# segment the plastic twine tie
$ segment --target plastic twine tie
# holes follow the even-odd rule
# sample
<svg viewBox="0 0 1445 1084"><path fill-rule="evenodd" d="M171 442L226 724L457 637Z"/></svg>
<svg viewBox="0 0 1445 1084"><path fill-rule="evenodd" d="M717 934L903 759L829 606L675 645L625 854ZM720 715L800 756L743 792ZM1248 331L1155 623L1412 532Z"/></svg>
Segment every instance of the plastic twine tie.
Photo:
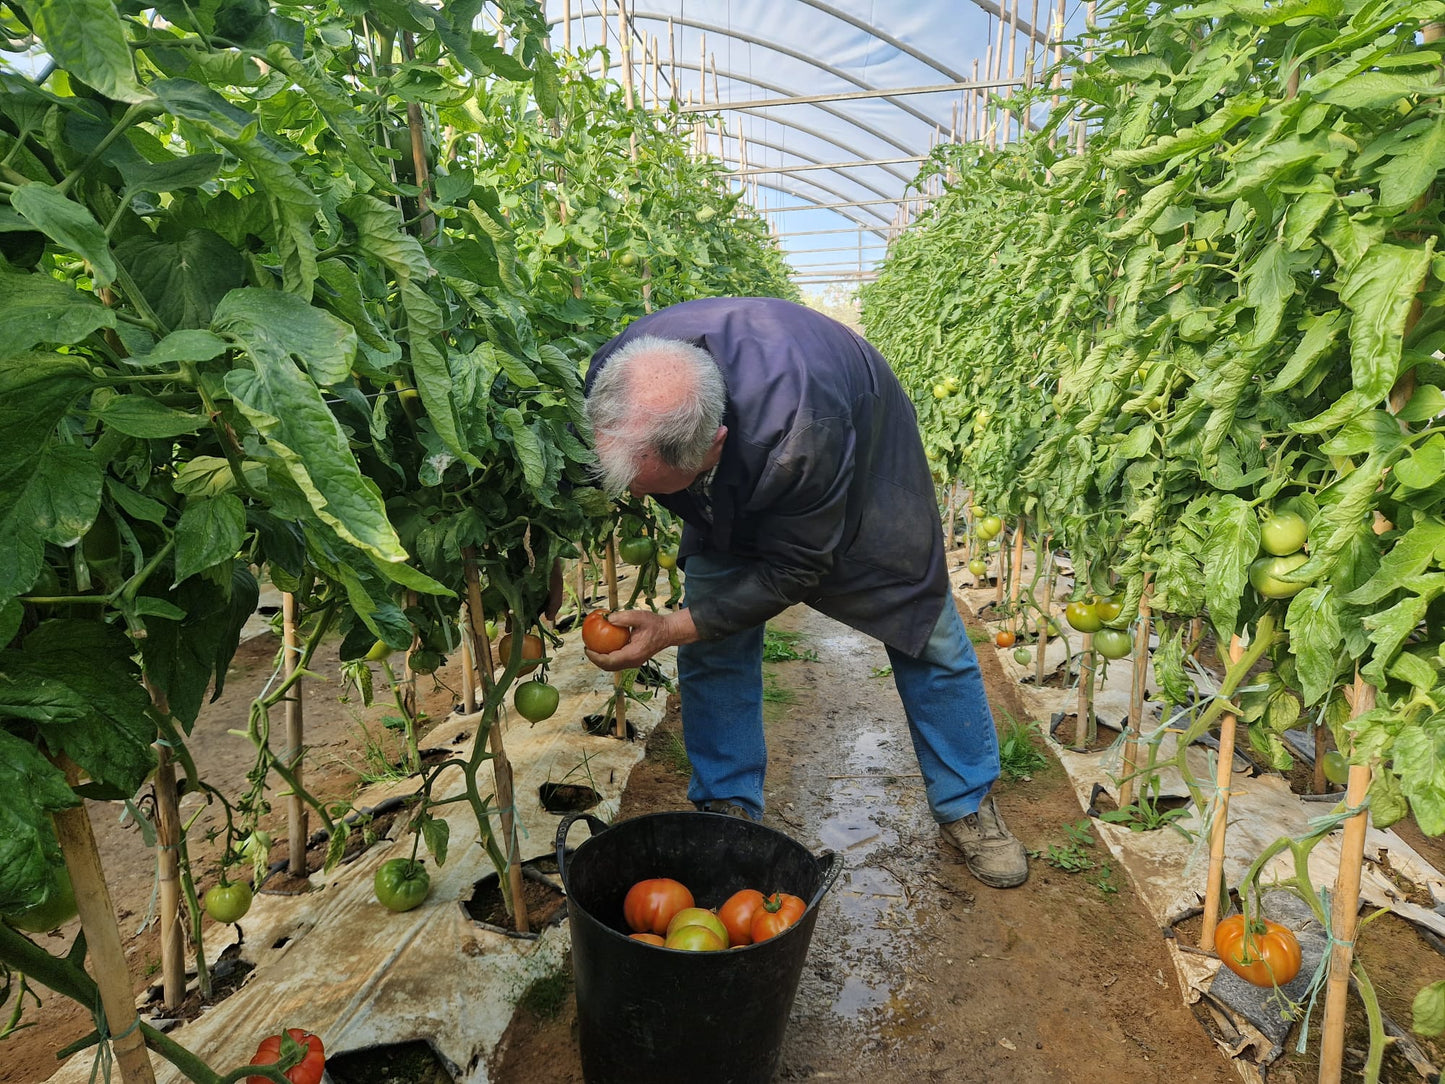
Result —
<svg viewBox="0 0 1445 1084"><path fill-rule="evenodd" d="M1321 889L1321 896L1326 918L1325 927L1326 942L1324 951L1312 975L1307 991L1308 997L1305 1012L1301 1023L1299 1037L1295 1045L1296 1053L1304 1053L1308 1044L1310 1021L1318 995L1328 976L1335 946L1345 947L1353 953L1354 941L1337 939L1334 935L1331 926L1331 910L1328 889Z"/></svg>

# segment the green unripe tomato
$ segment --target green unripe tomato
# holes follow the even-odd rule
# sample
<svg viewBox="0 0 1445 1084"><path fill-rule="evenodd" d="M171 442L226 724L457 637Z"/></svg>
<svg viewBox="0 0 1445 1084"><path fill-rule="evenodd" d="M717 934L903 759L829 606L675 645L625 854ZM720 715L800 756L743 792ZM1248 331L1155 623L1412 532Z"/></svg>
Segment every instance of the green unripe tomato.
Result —
<svg viewBox="0 0 1445 1084"><path fill-rule="evenodd" d="M66 867L61 864L51 868L49 891L41 902L21 912L5 915L4 920L16 929L30 933L47 933L74 918L78 913L71 880Z"/></svg>
<svg viewBox="0 0 1445 1084"><path fill-rule="evenodd" d="M946 399L949 395L947 388L942 384L934 384L932 388L932 394L935 399Z"/></svg>
<svg viewBox="0 0 1445 1084"><path fill-rule="evenodd" d="M657 556L657 561L660 568L664 570L671 570L677 566L678 556L678 551L676 547L667 547L658 551Z"/></svg>
<svg viewBox="0 0 1445 1084"><path fill-rule="evenodd" d="M1000 517L990 515L984 517L978 524L978 534L986 541L990 541L1001 533L1003 529L1003 523Z"/></svg>
<svg viewBox="0 0 1445 1084"><path fill-rule="evenodd" d="M1132 637L1128 632L1105 627L1100 629L1093 634L1093 648L1106 658L1113 660L1122 658L1128 655L1133 649Z"/></svg>
<svg viewBox="0 0 1445 1084"><path fill-rule="evenodd" d="M430 889L430 877L422 862L404 858L396 858L383 863L374 874L373 888L378 900L389 910L400 913L415 909L426 899Z"/></svg>
<svg viewBox="0 0 1445 1084"><path fill-rule="evenodd" d="M365 656L366 661L379 662L384 660L392 654L393 649L382 640L376 640Z"/></svg>
<svg viewBox="0 0 1445 1084"><path fill-rule="evenodd" d="M1309 557L1301 551L1285 555L1259 558L1250 565L1249 575L1250 583L1261 596L1270 599L1291 598L1308 585L1304 582L1291 582L1281 578L1305 564Z"/></svg>
<svg viewBox="0 0 1445 1084"><path fill-rule="evenodd" d="M1031 653L1027 648L1019 647L1014 650L1013 655L1014 661L1021 665L1026 665L1031 661L1032 657Z"/></svg>
<svg viewBox="0 0 1445 1084"><path fill-rule="evenodd" d="M625 563L637 566L645 565L654 556L655 546L651 538L639 537L624 538L618 545L618 555Z"/></svg>
<svg viewBox="0 0 1445 1084"><path fill-rule="evenodd" d="M1103 627L1103 623L1098 614L1094 605L1080 600L1068 602L1065 612L1065 617L1068 622L1075 630L1085 633L1096 633Z"/></svg>
<svg viewBox="0 0 1445 1084"><path fill-rule="evenodd" d="M980 558L975 558L969 561L968 566L970 573L976 577L984 576L987 572L987 562Z"/></svg>
<svg viewBox="0 0 1445 1084"><path fill-rule="evenodd" d="M207 913L214 921L224 924L235 923L248 912L254 896L248 883L242 881L225 884L218 884L207 891L204 898L204 906Z"/></svg>
<svg viewBox="0 0 1445 1084"><path fill-rule="evenodd" d="M1337 785L1346 785L1348 781L1349 769L1349 760L1339 750L1330 750L1323 755L1323 772L1328 781Z"/></svg>
<svg viewBox="0 0 1445 1084"><path fill-rule="evenodd" d="M537 680L520 683L514 693L514 706L520 715L534 723L542 721L552 716L557 709L559 702L559 693L555 687Z"/></svg>
<svg viewBox="0 0 1445 1084"><path fill-rule="evenodd" d="M1292 512L1284 512L1271 515L1261 526L1261 546L1266 555L1283 556L1295 553L1302 548L1307 538L1307 525L1303 518Z"/></svg>

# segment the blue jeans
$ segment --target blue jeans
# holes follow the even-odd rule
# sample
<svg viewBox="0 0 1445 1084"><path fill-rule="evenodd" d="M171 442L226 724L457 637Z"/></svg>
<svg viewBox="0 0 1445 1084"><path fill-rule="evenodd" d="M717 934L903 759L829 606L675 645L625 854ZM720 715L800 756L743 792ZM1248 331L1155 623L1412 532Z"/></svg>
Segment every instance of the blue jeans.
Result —
<svg viewBox="0 0 1445 1084"><path fill-rule="evenodd" d="M892 647L887 648L933 818L941 824L975 813L1000 773L999 746L976 656L951 597L945 604L922 655L914 658ZM685 746L693 769L688 795L692 801L723 800L737 803L755 817L762 817L767 752L763 726L762 667L764 628L760 626L717 640L678 647L678 670ZM693 554L687 561L685 588L688 599L725 589L735 566L728 557Z"/></svg>

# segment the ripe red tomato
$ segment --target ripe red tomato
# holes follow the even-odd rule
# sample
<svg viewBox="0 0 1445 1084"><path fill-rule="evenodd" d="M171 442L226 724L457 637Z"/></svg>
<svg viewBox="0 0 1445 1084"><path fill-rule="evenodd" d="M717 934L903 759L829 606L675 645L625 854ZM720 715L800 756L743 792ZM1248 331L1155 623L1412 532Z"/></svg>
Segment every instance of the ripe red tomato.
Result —
<svg viewBox="0 0 1445 1084"><path fill-rule="evenodd" d="M629 889L623 904L624 917L630 929L637 932L648 932L665 936L669 924L679 911L695 906L692 893L678 881L668 878L654 878L638 882Z"/></svg>
<svg viewBox="0 0 1445 1084"><path fill-rule="evenodd" d="M536 669L545 654L542 639L534 634L525 634L522 643L522 655L524 663L519 671L519 675L525 675ZM511 659L512 645L512 636L508 632L501 639L498 645L496 663L497 667L505 667Z"/></svg>
<svg viewBox="0 0 1445 1084"><path fill-rule="evenodd" d="M582 626L582 639L586 648L600 654L608 654L618 650L630 642L631 630L612 623L604 610L594 610L584 618Z"/></svg>
<svg viewBox="0 0 1445 1084"><path fill-rule="evenodd" d="M755 913L762 907L765 899L760 891L753 889L742 889L734 894L719 908L718 917L727 929L730 945L736 947L750 944L752 940L750 931L751 923Z"/></svg>
<svg viewBox="0 0 1445 1084"><path fill-rule="evenodd" d="M299 1044L305 1049L300 1062L284 1072L285 1078L295 1084L319 1084L322 1078L325 1060L322 1040L317 1036L301 1029L289 1028L286 1033L294 1043ZM283 1046L282 1036L278 1034L267 1037L261 1042L249 1064L260 1066L273 1065L281 1061ZM260 1076L249 1076L246 1084L272 1084L268 1078Z"/></svg>
<svg viewBox="0 0 1445 1084"><path fill-rule="evenodd" d="M779 892L767 897L762 906L754 915L750 930L752 941L756 943L771 938L796 923L803 915L806 909L806 903L799 897Z"/></svg>
<svg viewBox="0 0 1445 1084"><path fill-rule="evenodd" d="M998 632L995 637L995 642L998 647L1003 648L1007 648L1012 647L1016 639L1015 632L1005 629Z"/></svg>
<svg viewBox="0 0 1445 1084"><path fill-rule="evenodd" d="M1302 960L1301 948L1295 934L1286 927L1266 919L1258 919L1247 924L1243 914L1234 914L1222 920L1216 928L1215 942L1217 953L1224 964L1246 981L1261 987L1284 986L1299 973Z"/></svg>

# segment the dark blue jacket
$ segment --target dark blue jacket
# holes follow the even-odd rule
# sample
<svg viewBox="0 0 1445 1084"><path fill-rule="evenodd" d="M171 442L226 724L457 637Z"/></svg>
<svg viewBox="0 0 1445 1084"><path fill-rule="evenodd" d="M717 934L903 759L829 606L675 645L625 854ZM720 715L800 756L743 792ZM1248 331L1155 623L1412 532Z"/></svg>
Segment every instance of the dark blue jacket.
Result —
<svg viewBox="0 0 1445 1084"><path fill-rule="evenodd" d="M689 601L696 628L708 640L758 625L800 601L911 655L920 655L949 593L937 503L912 404L879 351L847 327L806 307L770 298L722 298L685 302L640 318L593 356L587 388L618 346L641 335L692 342L706 348L719 365L728 390L727 436L711 489L711 524L688 491L653 498L685 521L681 558L700 552L720 552L748 560L747 569L724 595Z"/></svg>

